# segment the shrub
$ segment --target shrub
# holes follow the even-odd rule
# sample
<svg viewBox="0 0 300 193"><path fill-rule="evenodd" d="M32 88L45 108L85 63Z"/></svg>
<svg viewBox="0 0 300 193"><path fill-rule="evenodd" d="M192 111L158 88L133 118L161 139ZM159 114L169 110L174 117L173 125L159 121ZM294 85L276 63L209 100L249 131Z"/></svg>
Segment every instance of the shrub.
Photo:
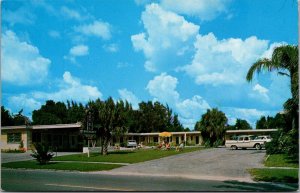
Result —
<svg viewBox="0 0 300 193"><path fill-rule="evenodd" d="M36 158L36 159L39 163L41 165L47 164L52 158L55 155L51 152L49 152L49 146L46 144L40 143L36 143L35 145L34 143L35 150L33 150L33 154L30 155L35 158Z"/></svg>

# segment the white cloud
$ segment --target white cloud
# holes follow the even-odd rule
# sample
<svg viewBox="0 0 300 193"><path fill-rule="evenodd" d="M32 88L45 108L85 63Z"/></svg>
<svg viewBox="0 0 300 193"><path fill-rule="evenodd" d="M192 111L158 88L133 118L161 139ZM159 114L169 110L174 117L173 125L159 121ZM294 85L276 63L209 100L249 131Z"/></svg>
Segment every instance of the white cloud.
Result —
<svg viewBox="0 0 300 193"><path fill-rule="evenodd" d="M175 103L179 98L179 94L176 90L177 82L178 84L177 78L171 76L166 74L167 73L163 73L158 76L154 77L154 79L149 81L149 82L146 88L152 96L156 97L158 100L164 103Z"/></svg>
<svg viewBox="0 0 300 193"><path fill-rule="evenodd" d="M131 39L133 46L136 51L143 51L146 58L145 66L146 70L151 71L166 71L180 65L186 64L192 54L193 50L191 46L194 41L199 30L199 26L196 25L185 20L184 17L178 15L170 11L166 11L156 4L151 4L146 6L146 10L142 14L142 20L144 27L146 31L143 33L132 35Z"/></svg>
<svg viewBox="0 0 300 193"><path fill-rule="evenodd" d="M61 85L60 86L60 90L59 90L55 92L36 92L32 93L34 99L40 99L47 100L51 99L56 101L60 101L73 100L80 102L85 102L91 100L97 99L98 98L102 98L102 94L98 89L97 87L82 84L78 78L72 76L70 72L66 71L63 75L63 81Z"/></svg>
<svg viewBox="0 0 300 193"><path fill-rule="evenodd" d="M104 45L103 47L106 51L114 53L119 51L119 46L116 44L111 44L107 45Z"/></svg>
<svg viewBox="0 0 300 193"><path fill-rule="evenodd" d="M219 40L215 37L213 33L210 33L204 36L200 35L197 36L197 40L194 45L196 49L196 53L191 64L178 69L185 71L189 75L194 78L197 84L210 84L214 85L229 84L238 84L245 83L245 78L247 71L254 61L255 62L268 48L268 41L264 40L259 40L254 36L247 38L244 40L237 38L231 38L227 39Z"/></svg>
<svg viewBox="0 0 300 193"><path fill-rule="evenodd" d="M12 110L14 112L16 112L22 109L24 110L24 114L26 115L32 112L32 111L37 109L40 108L41 104L40 102L33 98L28 97L26 94L21 94L17 96L12 96L8 98L8 105L9 107L13 107Z"/></svg>
<svg viewBox="0 0 300 193"><path fill-rule="evenodd" d="M26 42L22 42L16 35L13 31L8 30L2 34L1 49L2 76L2 80L15 84L20 85L32 84L36 83L40 83L47 77L49 68L51 61L48 59L40 55L38 48Z"/></svg>
<svg viewBox="0 0 300 193"><path fill-rule="evenodd" d="M139 106L138 105L140 101L136 95L130 91L129 91L126 89L119 89L118 92L120 96L121 99L126 100L130 103L132 104L133 109L138 109Z"/></svg>
<svg viewBox="0 0 300 193"><path fill-rule="evenodd" d="M101 20L97 20L90 24L82 25L75 27L75 31L76 31L88 36L94 36L99 37L105 40L107 40L111 38L111 26L109 23L100 21Z"/></svg>
<svg viewBox="0 0 300 193"><path fill-rule="evenodd" d="M186 118L191 118L191 117L195 118L199 118L199 116L205 112L206 112L206 110L211 108L210 106L201 96L195 95L190 99L186 99L176 104L176 108L180 114L182 116Z"/></svg>
<svg viewBox="0 0 300 193"><path fill-rule="evenodd" d="M215 18L222 13L227 12L228 12L228 5L230 4L231 0L161 0L161 5L164 9L169 10L175 12L179 14L185 14L185 15L198 17L202 20L211 20Z"/></svg>
<svg viewBox="0 0 300 193"><path fill-rule="evenodd" d="M73 10L67 7L63 6L62 8L61 6L61 11L62 15L68 18L78 20L80 20L78 21L82 20L82 15L81 17L80 13L75 10Z"/></svg>
<svg viewBox="0 0 300 193"><path fill-rule="evenodd" d="M265 102L269 102L270 99L268 95L269 90L268 89L264 87L259 84L255 84L257 85L253 86L252 90L254 91L254 94L250 93L249 95L254 98L257 98L259 100L264 100Z"/></svg>
<svg viewBox="0 0 300 193"><path fill-rule="evenodd" d="M76 56L84 56L89 54L89 47L85 45L78 45L76 46L75 46L71 48L69 53L71 54L69 55Z"/></svg>
<svg viewBox="0 0 300 193"><path fill-rule="evenodd" d="M194 96L190 99L181 99L179 94L176 89L178 82L177 78L166 74L167 73L162 73L161 75L157 76L152 80L150 80L146 88L151 96L153 96L155 101L157 100L161 102L166 103L178 113L180 120L184 126L193 129L195 124L199 119L202 114L208 109L211 108L207 101L202 98L201 96L197 95Z"/></svg>
<svg viewBox="0 0 300 193"><path fill-rule="evenodd" d="M84 56L89 54L89 47L85 45L80 44L82 45L77 45L71 48L69 52L69 55L64 56L64 59L70 60L72 63L76 63L76 57L79 57Z"/></svg>
<svg viewBox="0 0 300 193"><path fill-rule="evenodd" d="M268 89L267 89L259 84L256 84L253 88L253 90L259 92L261 94L267 94L268 93Z"/></svg>

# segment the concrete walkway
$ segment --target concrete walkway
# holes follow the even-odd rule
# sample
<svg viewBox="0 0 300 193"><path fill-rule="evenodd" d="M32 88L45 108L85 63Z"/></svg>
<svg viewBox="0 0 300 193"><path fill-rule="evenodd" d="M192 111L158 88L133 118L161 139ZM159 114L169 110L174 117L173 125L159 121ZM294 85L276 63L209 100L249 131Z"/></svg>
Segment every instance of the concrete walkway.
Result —
<svg viewBox="0 0 300 193"><path fill-rule="evenodd" d="M196 179L217 180L234 180L252 182L251 176L246 170L250 168L262 168L265 154L265 150L230 150L226 148L216 148L212 149L209 149L176 155L163 158L130 165L108 171L97 172L99 173L115 175L136 175L159 176L172 176Z"/></svg>

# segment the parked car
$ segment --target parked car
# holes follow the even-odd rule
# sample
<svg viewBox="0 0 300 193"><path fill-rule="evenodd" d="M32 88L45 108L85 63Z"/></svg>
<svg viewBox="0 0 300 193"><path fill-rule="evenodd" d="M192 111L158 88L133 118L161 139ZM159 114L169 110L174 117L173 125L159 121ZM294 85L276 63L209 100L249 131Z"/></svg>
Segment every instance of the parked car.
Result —
<svg viewBox="0 0 300 193"><path fill-rule="evenodd" d="M137 147L137 144L136 140L128 140L127 143L127 147Z"/></svg>
<svg viewBox="0 0 300 193"><path fill-rule="evenodd" d="M268 135L261 135L263 136L258 136L253 140L262 140L266 142L269 142L273 139Z"/></svg>
<svg viewBox="0 0 300 193"><path fill-rule="evenodd" d="M259 136L257 137L253 135L240 135L242 136L237 136L237 138L232 140L226 140L225 142L225 146L232 149L244 148L242 149L251 148L255 148L258 150L263 149L261 148L265 146L265 143L271 141L271 138L266 136Z"/></svg>

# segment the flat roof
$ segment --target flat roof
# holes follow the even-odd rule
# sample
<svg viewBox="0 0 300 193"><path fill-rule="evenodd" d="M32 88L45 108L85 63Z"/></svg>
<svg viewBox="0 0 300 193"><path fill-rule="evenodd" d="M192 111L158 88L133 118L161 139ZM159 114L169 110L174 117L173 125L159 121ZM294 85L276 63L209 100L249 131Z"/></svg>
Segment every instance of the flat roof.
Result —
<svg viewBox="0 0 300 193"><path fill-rule="evenodd" d="M227 130L226 133L254 133L269 132L273 132L279 130L277 129L254 129L256 130L252 129L250 130Z"/></svg>
<svg viewBox="0 0 300 193"><path fill-rule="evenodd" d="M70 124L61 124L45 125L31 125L27 127L25 126L27 125L11 126L1 126L1 130L5 130L20 129L27 129L25 128L30 129L36 130L43 129L53 129L70 128L81 128L81 123L72 123Z"/></svg>
<svg viewBox="0 0 300 193"><path fill-rule="evenodd" d="M5 130L20 129L40 130L43 129L58 129L77 128L81 128L81 124L79 121L78 123L62 124L44 125L31 125L27 127L25 126L27 125L11 126L1 126L1 130ZM156 132L152 133L127 133L124 135L139 136L158 136L160 132ZM169 132L173 135L184 134L199 134L202 132L198 131L184 131L182 132Z"/></svg>
<svg viewBox="0 0 300 193"><path fill-rule="evenodd" d="M150 136L148 135L153 136L158 136L160 132L156 132L154 133L126 133L125 135L140 136ZM173 135L180 134L199 134L202 132L198 131L187 131L185 132L169 132Z"/></svg>

